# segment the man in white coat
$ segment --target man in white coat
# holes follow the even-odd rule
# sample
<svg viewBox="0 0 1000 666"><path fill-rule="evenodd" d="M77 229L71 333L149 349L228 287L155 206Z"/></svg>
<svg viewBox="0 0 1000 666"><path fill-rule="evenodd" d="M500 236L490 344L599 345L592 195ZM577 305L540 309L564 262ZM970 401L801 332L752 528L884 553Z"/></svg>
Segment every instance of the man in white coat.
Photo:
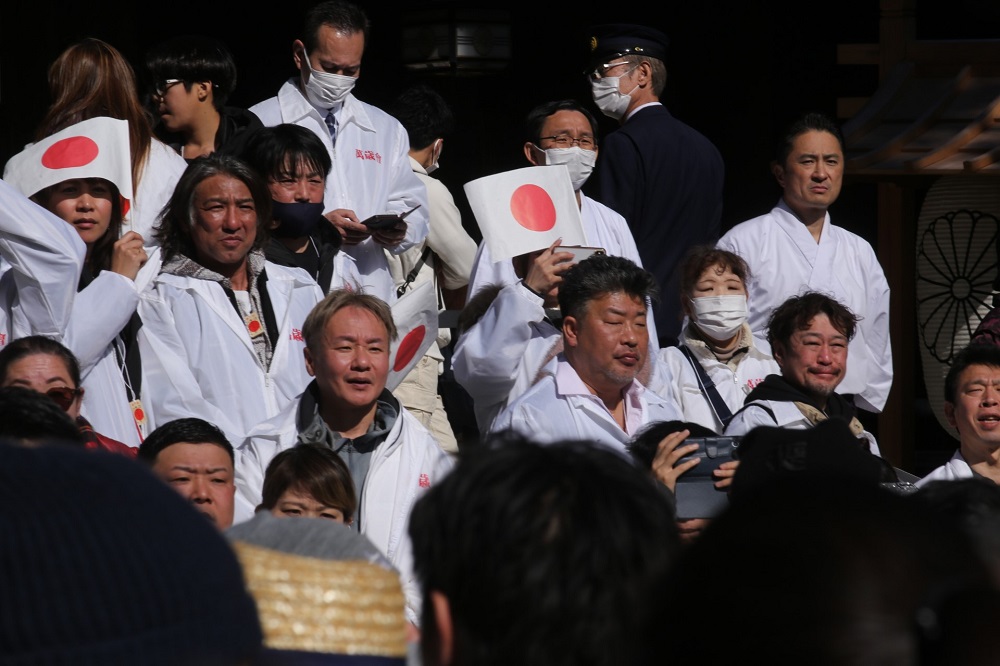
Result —
<svg viewBox="0 0 1000 666"><path fill-rule="evenodd" d="M959 447L950 460L915 483L918 487L934 480L951 480L975 477L984 477L1000 484L1000 347L989 343L972 343L956 355L946 377L944 387L945 397L944 412L949 424L957 430L959 437Z"/></svg>
<svg viewBox="0 0 1000 666"><path fill-rule="evenodd" d="M365 290L392 304L396 297L384 250L397 254L419 244L428 234L427 198L425 187L411 170L408 154L409 144L406 132L396 119L374 106L360 101L351 92L359 75L370 22L361 8L345 0L330 0L314 6L306 16L302 39L293 41L293 60L300 73L283 84L277 95L249 108L266 127L289 122L315 131L330 153L333 167L326 180L325 217L338 228L343 237L346 252L356 259ZM371 232L361 221L378 214L401 214L419 205L417 209L388 229Z"/></svg>
<svg viewBox="0 0 1000 666"><path fill-rule="evenodd" d="M562 319L563 348L550 371L499 414L492 426L494 433L510 428L543 443L565 438L589 440L626 456L628 443L644 426L653 421L682 419L677 404L648 391L636 378L646 365L650 340L647 324L648 302L657 295L658 288L652 275L627 258L604 255L594 255L576 264L564 273L558 296Z"/></svg>
<svg viewBox="0 0 1000 666"><path fill-rule="evenodd" d="M164 214L158 235L165 261L152 286L141 294L138 310L142 323L138 336L142 362L142 384L150 431L176 418L199 417L220 428L231 442L242 442L258 423L275 415L299 396L310 380L301 361L304 345L301 329L309 312L322 298L321 288L307 272L267 262L261 249L264 238L262 228L270 219L270 195L262 178L240 159L216 153L194 161L184 173Z"/></svg>
<svg viewBox="0 0 1000 666"><path fill-rule="evenodd" d="M562 274L572 263L572 257L555 246L529 256L494 262L486 243L480 243L467 291L468 325L457 340L452 361L456 379L472 397L479 431L486 432L501 409L518 396L534 381L542 363L552 358L550 351L561 339L561 330L547 319L545 308L557 309L555 296ZM597 121L590 111L573 99L543 103L531 110L526 119L527 140L522 148L529 163L536 166L564 164L570 173L587 243L611 255L625 257L641 267L639 254L627 223L618 213L583 194L581 189L593 169L597 156ZM658 346L654 322L651 317L648 321L650 342L655 350Z"/></svg>
<svg viewBox="0 0 1000 666"><path fill-rule="evenodd" d="M797 120L785 134L771 169L783 191L782 198L770 213L736 225L719 240L718 246L741 256L750 266L752 278L749 284L749 323L755 335L764 338L768 315L789 297L807 290L825 291L861 318L857 333L851 343L850 363L840 388L860 409L879 413L885 406L893 376L891 346L889 336L889 285L871 245L859 236L832 224L828 210L840 194L844 169L843 139L837 125L821 114L810 113Z"/></svg>
<svg viewBox="0 0 1000 666"><path fill-rule="evenodd" d="M412 505L424 491L450 471L454 463L424 426L385 388L389 370L391 341L397 336L389 305L372 295L335 289L311 312L302 331L306 341L305 367L314 378L298 401L270 422L261 424L237 450L237 502L235 523L250 518L261 497L264 474L274 455L299 443L310 443L333 448L348 466L358 493L358 514L352 526L368 537L400 571L408 603L408 616L416 625L419 614L419 591L412 574L411 548L406 529Z"/></svg>
<svg viewBox="0 0 1000 666"><path fill-rule="evenodd" d="M759 425L792 429L808 429L827 419L838 418L848 423L851 431L875 455L881 455L874 435L866 431L856 416L856 409L852 402L836 392L845 375L849 354L848 346L857 329L857 317L841 303L821 292L808 292L788 299L775 310L769 320L767 340L782 374L769 374L747 395L743 408L735 414L723 433L728 436L744 436Z"/></svg>

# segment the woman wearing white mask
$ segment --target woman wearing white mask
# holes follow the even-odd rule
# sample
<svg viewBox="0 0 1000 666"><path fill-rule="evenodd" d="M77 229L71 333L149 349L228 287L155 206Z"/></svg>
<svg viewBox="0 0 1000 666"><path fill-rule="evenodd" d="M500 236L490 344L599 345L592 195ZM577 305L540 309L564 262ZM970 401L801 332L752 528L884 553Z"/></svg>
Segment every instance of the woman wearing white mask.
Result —
<svg viewBox="0 0 1000 666"><path fill-rule="evenodd" d="M707 245L699 245L691 249L681 266L680 279L684 322L679 345L661 349L657 369L649 388L667 398L672 397L681 407L684 420L699 423L721 434L732 415L742 407L746 395L769 374L779 374L780 370L772 356L758 348L747 322L747 285L749 269L745 261L736 254Z"/></svg>

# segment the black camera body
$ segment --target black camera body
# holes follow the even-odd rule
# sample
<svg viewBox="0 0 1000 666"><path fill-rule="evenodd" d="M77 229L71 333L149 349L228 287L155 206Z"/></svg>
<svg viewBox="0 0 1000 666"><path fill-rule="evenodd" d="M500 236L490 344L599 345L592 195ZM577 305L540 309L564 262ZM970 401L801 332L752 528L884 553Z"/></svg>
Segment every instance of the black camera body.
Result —
<svg viewBox="0 0 1000 666"><path fill-rule="evenodd" d="M681 458L675 465L697 458L699 463L678 478L675 490L678 519L712 518L728 505L728 489L717 489L714 485L717 479L713 475L713 471L719 468L721 464L737 460L737 453L742 437L736 436L710 436L706 437L687 438L681 445L698 444L698 450Z"/></svg>

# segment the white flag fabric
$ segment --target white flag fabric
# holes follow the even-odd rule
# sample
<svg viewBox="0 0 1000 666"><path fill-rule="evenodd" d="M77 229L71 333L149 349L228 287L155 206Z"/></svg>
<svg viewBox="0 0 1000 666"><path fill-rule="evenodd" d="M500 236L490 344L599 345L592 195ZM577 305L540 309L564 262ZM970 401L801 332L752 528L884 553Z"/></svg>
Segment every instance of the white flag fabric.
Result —
<svg viewBox="0 0 1000 666"><path fill-rule="evenodd" d="M470 181L463 186L470 205L494 262L548 247L560 237L563 245L586 245L578 203L565 165L527 167L500 173Z"/></svg>
<svg viewBox="0 0 1000 666"><path fill-rule="evenodd" d="M72 125L27 147L8 161L2 179L29 197L45 188L69 179L102 178L114 184L125 201L131 203L133 196L128 121L105 117L95 117ZM128 213L128 203L123 205L123 215Z"/></svg>
<svg viewBox="0 0 1000 666"><path fill-rule="evenodd" d="M392 316L397 328L397 339L391 344L389 373L385 387L391 391L399 385L410 371L425 354L438 336L438 317L437 296L434 280L428 280L410 288L404 295L391 305Z"/></svg>

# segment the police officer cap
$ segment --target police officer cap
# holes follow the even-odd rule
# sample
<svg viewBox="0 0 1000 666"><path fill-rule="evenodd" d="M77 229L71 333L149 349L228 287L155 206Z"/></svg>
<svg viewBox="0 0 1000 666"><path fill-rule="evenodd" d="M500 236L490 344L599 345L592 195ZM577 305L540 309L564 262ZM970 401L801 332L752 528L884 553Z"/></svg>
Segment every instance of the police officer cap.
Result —
<svg viewBox="0 0 1000 666"><path fill-rule="evenodd" d="M657 29L639 25L619 23L594 26L592 30L589 45L591 54L590 63L591 67L625 55L643 55L664 61L669 38Z"/></svg>

